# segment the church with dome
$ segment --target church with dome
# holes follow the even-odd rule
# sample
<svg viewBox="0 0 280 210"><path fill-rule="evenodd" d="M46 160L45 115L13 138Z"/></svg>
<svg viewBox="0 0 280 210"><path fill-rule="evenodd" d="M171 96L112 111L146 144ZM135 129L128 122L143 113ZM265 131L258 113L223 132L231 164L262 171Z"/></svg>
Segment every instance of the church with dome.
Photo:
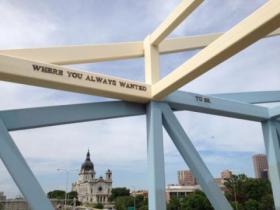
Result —
<svg viewBox="0 0 280 210"><path fill-rule="evenodd" d="M101 175L99 178L96 178L96 173L94 168L94 164L92 162L90 158L90 153L88 150L84 163L82 164L78 179L75 183L72 184L72 190L77 192L78 196L78 200L83 203L97 203L108 204L109 202L109 198L111 194L112 186L112 173L110 169L107 170L104 179Z"/></svg>

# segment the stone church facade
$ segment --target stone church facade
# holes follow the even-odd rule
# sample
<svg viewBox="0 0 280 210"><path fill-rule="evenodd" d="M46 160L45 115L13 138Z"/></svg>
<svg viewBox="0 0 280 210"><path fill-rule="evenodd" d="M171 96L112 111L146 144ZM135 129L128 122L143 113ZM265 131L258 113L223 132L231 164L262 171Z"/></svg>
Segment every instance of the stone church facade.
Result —
<svg viewBox="0 0 280 210"><path fill-rule="evenodd" d="M78 200L83 203L97 203L108 204L109 202L108 200L111 194L112 186L112 173L110 169L108 169L106 173L104 179L102 176L98 178L95 177L96 173L94 167L94 165L91 160L89 150L86 156L86 159L82 165L80 171L78 180L74 183L72 185L72 190L77 192L78 196Z"/></svg>

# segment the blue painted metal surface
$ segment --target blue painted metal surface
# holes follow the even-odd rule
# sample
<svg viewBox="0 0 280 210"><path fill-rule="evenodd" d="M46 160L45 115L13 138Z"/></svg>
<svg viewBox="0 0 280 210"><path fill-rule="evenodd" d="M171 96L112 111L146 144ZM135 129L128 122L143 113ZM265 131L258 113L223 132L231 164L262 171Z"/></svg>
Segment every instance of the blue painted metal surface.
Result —
<svg viewBox="0 0 280 210"><path fill-rule="evenodd" d="M2 120L0 118L0 156L4 164L14 180L16 184L33 210L54 210L54 209L43 190L30 169L11 137L8 132Z"/></svg>
<svg viewBox="0 0 280 210"><path fill-rule="evenodd" d="M279 107L268 109L264 107L248 104L249 103L264 103L280 101L280 91L276 91L244 93L205 95L177 91L169 96L162 102L150 102L147 106L147 113L145 104L139 104L121 101L116 101L47 107L14 110L0 111L0 147L0 156L14 179L32 208L41 210L52 209L46 197L39 184L24 160L8 133L9 131L81 122L147 114L148 155L149 181L149 210L166 210L165 194L164 159L162 133L162 109L164 113L163 122L165 127L184 159L190 167L213 206L217 209L225 210L232 209L214 182L210 173L171 110L171 108L175 111L185 110L229 117L263 122L263 129L270 168L270 176L273 186L273 190L276 206L280 210L280 203L278 198L280 197L279 187L280 185L279 159L280 123L267 119L279 117ZM23 176L16 173L18 171L24 171ZM13 153L14 158L9 159ZM38 207L39 203L35 201L40 201L40 208ZM27 189L26 183L28 183L29 188Z"/></svg>
<svg viewBox="0 0 280 210"><path fill-rule="evenodd" d="M269 112L270 118L275 119L276 119L280 117L280 106L275 107L271 108L270 107Z"/></svg>
<svg viewBox="0 0 280 210"><path fill-rule="evenodd" d="M179 91L176 92L165 98L165 102L169 103L172 109L177 110L185 110L204 113L222 116L249 120L256 121L261 121L269 119L268 109L265 107L233 101L227 100L224 99L197 94Z"/></svg>
<svg viewBox="0 0 280 210"><path fill-rule="evenodd" d="M278 132L277 130L277 126L279 128L279 124L275 121L269 120L270 121L263 122L262 125L265 144L269 169L269 175L272 186L274 201L276 210L280 210L280 157L280 133L278 128Z"/></svg>
<svg viewBox="0 0 280 210"><path fill-rule="evenodd" d="M263 103L280 102L280 91L260 91L256 92L249 92L231 93L215 94L211 94L208 96L212 96L221 98L229 100L239 101L247 103L255 104L259 103Z"/></svg>
<svg viewBox="0 0 280 210"><path fill-rule="evenodd" d="M232 210L231 206L223 194L214 181L214 179L198 153L187 135L169 106L165 104L162 105L163 117L163 124L178 150L189 167L211 203L216 210Z"/></svg>
<svg viewBox="0 0 280 210"><path fill-rule="evenodd" d="M166 210L165 187L165 179L164 160L164 156L162 126L162 115L161 111L160 104L156 102L150 102L147 106L147 150L148 166L149 200L149 210Z"/></svg>
<svg viewBox="0 0 280 210"><path fill-rule="evenodd" d="M35 108L12 110L4 111L0 111L0 116L6 125L8 130L11 131L25 129L65 124L81 122L98 120L107 119L130 116L145 114L146 109L144 104L137 104L128 102L120 101L107 101L109 102L90 103L84 104L66 105Z"/></svg>

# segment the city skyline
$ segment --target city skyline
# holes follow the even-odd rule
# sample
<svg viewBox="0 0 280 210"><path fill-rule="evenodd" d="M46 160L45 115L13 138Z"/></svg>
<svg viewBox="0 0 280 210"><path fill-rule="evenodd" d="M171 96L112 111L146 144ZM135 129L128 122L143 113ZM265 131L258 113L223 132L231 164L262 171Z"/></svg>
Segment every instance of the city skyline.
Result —
<svg viewBox="0 0 280 210"><path fill-rule="evenodd" d="M97 43L141 39L167 15L179 1L170 2L158 9L158 17L154 18L145 5L150 4L159 5L159 1L152 1L148 3L112 3L108 6L111 18L101 14L106 11L103 4L93 3L78 4L73 1L68 1L69 8L55 2L7 1L3 0L0 10L7 18L1 22L3 26L3 32L0 36L0 48L39 47L53 45ZM86 149L91 146L98 171L102 171L106 168L112 168L116 177L117 185L121 186L126 182L130 187L135 183L139 186L146 186L146 148L145 117L132 117L134 118L69 125L24 131L12 132L13 137L46 191L50 190L64 182L64 175L57 173L56 168L77 168ZM235 173L242 172L252 175L251 156L255 153L264 152L261 128L256 123L186 112L179 112L177 115L207 164L214 176L226 165L231 164ZM188 85L183 89L207 93L219 92L221 86L225 87L224 92L279 89L278 60L269 58L279 56L279 36L261 41L228 61L220 65L206 75ZM195 12L185 24L176 31L175 35L190 35L224 31L263 4L266 1L254 1L254 3L238 2L224 2L220 8L214 8L218 1L207 2ZM7 109L105 100L102 98L94 97L1 82L1 91L0 96L5 99L0 104L1 109ZM141 67L140 59L133 61L124 61L111 64L104 63L91 65L80 65L86 70L96 69L111 74L123 76L127 73L130 78L142 80ZM185 165L169 138L165 135L166 171L167 183L177 178L172 173ZM16 188L2 163L1 165L0 186L11 195L17 194ZM163 63L167 66L163 71L163 75L195 52L191 52L168 57ZM260 84L259 80L263 77L263 69L271 72L270 78ZM205 21L205 26L197 26L195 19L199 18ZM226 22L220 28L214 27L222 18ZM258 64L259 58L268 58L269 62ZM246 74L252 74L252 82L248 83ZM213 18L204 17L206 12L214 14ZM270 47L270 51L263 55L263 49ZM133 24L139 24L139 31L133 28ZM132 124L142 125L135 129ZM72 16L78 12L77 20ZM131 24L130 30L123 31ZM136 17L131 15L141 11ZM100 22L104 25L102 29Z"/></svg>

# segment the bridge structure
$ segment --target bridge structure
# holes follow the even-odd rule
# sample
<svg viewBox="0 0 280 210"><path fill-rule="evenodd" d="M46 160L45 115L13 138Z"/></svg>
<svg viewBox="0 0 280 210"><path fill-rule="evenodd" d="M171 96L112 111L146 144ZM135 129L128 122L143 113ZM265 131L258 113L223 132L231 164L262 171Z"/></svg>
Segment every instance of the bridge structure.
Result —
<svg viewBox="0 0 280 210"><path fill-rule="evenodd" d="M190 82L260 39L280 35L280 5L279 0L269 0L252 14L225 33L165 39L171 32L204 1L202 0L183 0L155 31L148 35L143 41L97 45L57 47L30 49L0 50L0 80L87 94L113 98L113 101L21 109L0 111L0 156L4 164L32 209L37 210L53 210L52 205L8 132L12 131L65 124L141 115L146 115L147 123L147 148L149 191L149 210L166 210L163 141L163 127L164 127L200 185L213 207L217 210L230 210L232 207L214 181L213 177L173 112L185 110L258 122L262 124L263 133L269 168L269 175L272 185L275 208L280 210L280 105L270 109L258 104L263 103L280 102L280 91L248 92L204 95L176 90ZM145 66L145 82L133 81L112 76L82 71L63 66L69 64L92 63L96 62L135 58L144 56ZM159 58L161 54L189 51L195 49L201 49L198 53L163 78L160 78Z"/></svg>

